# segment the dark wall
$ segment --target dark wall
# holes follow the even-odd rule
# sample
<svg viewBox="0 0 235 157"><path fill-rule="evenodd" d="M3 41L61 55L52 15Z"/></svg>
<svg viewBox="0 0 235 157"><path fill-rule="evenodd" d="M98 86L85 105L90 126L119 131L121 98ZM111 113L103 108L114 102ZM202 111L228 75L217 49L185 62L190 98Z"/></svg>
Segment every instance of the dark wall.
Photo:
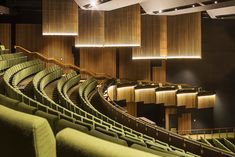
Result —
<svg viewBox="0 0 235 157"><path fill-rule="evenodd" d="M202 87L208 90L216 90L216 104L213 112L214 114L214 127L235 127L235 20L221 20L203 19L202 24L202 60L167 60L167 81L175 83L186 83Z"/></svg>

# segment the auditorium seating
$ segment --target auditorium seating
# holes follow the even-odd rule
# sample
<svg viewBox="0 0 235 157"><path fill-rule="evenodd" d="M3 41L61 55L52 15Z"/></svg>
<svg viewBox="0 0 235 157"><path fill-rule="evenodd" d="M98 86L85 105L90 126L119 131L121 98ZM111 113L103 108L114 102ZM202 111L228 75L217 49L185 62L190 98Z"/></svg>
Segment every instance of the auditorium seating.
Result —
<svg viewBox="0 0 235 157"><path fill-rule="evenodd" d="M10 108L47 119L55 136L58 132L57 139L57 156L71 156L84 155L95 156L96 154L102 156L108 156L110 151L117 156L143 154L145 156L152 156L153 154L161 156L184 156L189 157L201 155L204 156L216 155L225 156L231 156L232 153L208 146L199 142L187 139L156 126L149 125L118 109L107 101L103 96L106 85L105 82L97 87L97 80L94 78L89 78L81 84L79 75L74 71L71 71L66 74L63 68L58 66L49 66L39 60L31 60L26 62L22 61L6 70L3 77L6 95L16 100L1 96L4 100L0 100ZM19 87L20 82L32 76L32 80L27 83L33 83L33 97L27 96ZM53 99L44 89L57 80L55 89L59 99ZM68 92L77 85L78 89L73 91L80 100L71 100ZM99 145L110 146L107 150L99 150ZM121 153L115 152L120 149L124 150ZM203 155L199 152L203 149ZM64 129L66 128L73 128L71 129Z"/></svg>

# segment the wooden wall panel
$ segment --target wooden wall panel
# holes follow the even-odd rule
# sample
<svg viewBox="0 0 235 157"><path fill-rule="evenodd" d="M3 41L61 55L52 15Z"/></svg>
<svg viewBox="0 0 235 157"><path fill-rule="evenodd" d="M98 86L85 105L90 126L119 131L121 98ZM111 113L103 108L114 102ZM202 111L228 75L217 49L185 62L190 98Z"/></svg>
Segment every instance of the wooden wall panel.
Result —
<svg viewBox="0 0 235 157"><path fill-rule="evenodd" d="M147 88L145 89L135 89L135 102L139 102L142 101L146 104L153 103L155 103L156 96L155 93L155 88Z"/></svg>
<svg viewBox="0 0 235 157"><path fill-rule="evenodd" d="M164 60L162 60L162 66L158 67L152 67L152 80L155 82L159 82L165 84L167 82L166 77L166 61Z"/></svg>
<svg viewBox="0 0 235 157"><path fill-rule="evenodd" d="M117 86L115 85L110 86L107 90L107 93L109 97L109 99L107 100L112 101L116 101L117 99Z"/></svg>
<svg viewBox="0 0 235 157"><path fill-rule="evenodd" d="M117 99L118 101L120 100L124 100L125 98L126 102L135 102L135 95L134 86L126 86L128 87L123 87L117 88Z"/></svg>
<svg viewBox="0 0 235 157"><path fill-rule="evenodd" d="M158 57L160 57L160 18L159 16L149 15L142 15L141 18L141 47L139 47L133 48L133 54L132 58L135 59L152 59Z"/></svg>
<svg viewBox="0 0 235 157"><path fill-rule="evenodd" d="M11 49L11 25L9 24L2 24L1 22L0 27L0 41L4 46L5 44L5 48L7 49Z"/></svg>
<svg viewBox="0 0 235 157"><path fill-rule="evenodd" d="M182 113L178 118L178 133L181 134L188 134L192 131L190 131L192 127L191 117L191 113Z"/></svg>
<svg viewBox="0 0 235 157"><path fill-rule="evenodd" d="M166 91L157 91L156 94L156 101L155 103L157 104L164 103L164 106L176 106L176 90L170 90Z"/></svg>
<svg viewBox="0 0 235 157"><path fill-rule="evenodd" d="M72 35L77 36L78 34L78 6L74 0L42 0L42 12L43 22L42 20L43 26L43 34L46 35Z"/></svg>
<svg viewBox="0 0 235 157"><path fill-rule="evenodd" d="M132 48L120 48L119 55L119 62L120 60L119 70L120 78L123 78L137 80L150 80L150 72L151 74L150 65L150 61L148 60L132 60Z"/></svg>
<svg viewBox="0 0 235 157"><path fill-rule="evenodd" d="M168 58L170 57L191 58L200 58L201 56L201 13L191 13L193 14L188 14L173 16L169 16L168 19L167 36L168 54Z"/></svg>
<svg viewBox="0 0 235 157"><path fill-rule="evenodd" d="M185 106L187 108L193 108L197 107L196 104L197 104L196 101L197 97L197 93L185 93L181 94L177 94L177 106Z"/></svg>
<svg viewBox="0 0 235 157"><path fill-rule="evenodd" d="M170 128L170 117L169 119L170 114L177 114L177 109L175 108L165 108L165 127L168 131Z"/></svg>
<svg viewBox="0 0 235 157"><path fill-rule="evenodd" d="M65 63L73 63L74 61L73 55L72 52L72 46L74 45L74 41L73 37L51 36L42 36L41 31L42 33L41 25L39 24L17 24L16 27L16 45L22 46L23 47L31 51L38 52L39 52L48 57L51 57L60 60Z"/></svg>
<svg viewBox="0 0 235 157"><path fill-rule="evenodd" d="M198 96L197 99L197 104L199 109L206 108L211 108L215 106L216 96L217 95L213 95L209 96Z"/></svg>
<svg viewBox="0 0 235 157"><path fill-rule="evenodd" d="M105 73L111 75L112 77L116 77L116 49L114 48L81 48L80 51L80 67L88 70L93 72L100 73Z"/></svg>
<svg viewBox="0 0 235 157"><path fill-rule="evenodd" d="M84 10L79 10L79 36L76 37L76 39L75 43L76 47L102 47L104 43L104 12L102 11Z"/></svg>
<svg viewBox="0 0 235 157"><path fill-rule="evenodd" d="M105 12L105 45L108 46L115 46L119 47L116 45L123 46L131 45L134 46L140 46L141 42L141 23L140 6L138 3L137 5L127 6L129 7L121 8L116 10L110 11Z"/></svg>

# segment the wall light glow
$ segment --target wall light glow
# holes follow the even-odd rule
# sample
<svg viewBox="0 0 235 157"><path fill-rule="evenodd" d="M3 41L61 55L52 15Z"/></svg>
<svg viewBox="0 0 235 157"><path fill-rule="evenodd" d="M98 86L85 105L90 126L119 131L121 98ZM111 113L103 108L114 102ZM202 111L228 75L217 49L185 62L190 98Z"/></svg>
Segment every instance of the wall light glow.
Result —
<svg viewBox="0 0 235 157"><path fill-rule="evenodd" d="M78 33L49 33L45 32L47 33L43 32L43 35L46 36L78 36Z"/></svg>
<svg viewBox="0 0 235 157"><path fill-rule="evenodd" d="M145 56L143 57L132 57L133 60L150 59L201 59L201 56L155 56L157 57L153 56Z"/></svg>
<svg viewBox="0 0 235 157"><path fill-rule="evenodd" d="M91 44L76 44L75 47L103 47L103 45L102 44L98 45L100 44L93 44L95 45Z"/></svg>
<svg viewBox="0 0 235 157"><path fill-rule="evenodd" d="M110 44L106 45L100 44L76 44L75 47L89 47L87 48L92 47L138 47L141 45L137 44Z"/></svg>
<svg viewBox="0 0 235 157"><path fill-rule="evenodd" d="M202 99L211 98L215 98L216 96L216 94L212 94L214 95L203 95L205 96L201 95L203 96L198 96L198 99Z"/></svg>

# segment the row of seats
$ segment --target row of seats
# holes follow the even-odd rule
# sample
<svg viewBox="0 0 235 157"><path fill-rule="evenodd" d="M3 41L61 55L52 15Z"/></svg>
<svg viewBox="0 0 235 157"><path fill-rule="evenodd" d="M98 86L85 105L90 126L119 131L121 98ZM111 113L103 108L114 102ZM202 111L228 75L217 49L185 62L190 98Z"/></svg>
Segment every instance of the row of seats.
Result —
<svg viewBox="0 0 235 157"><path fill-rule="evenodd" d="M118 127L122 127L125 137L129 137L128 133L132 133L130 135L136 134L143 139L144 135L133 130L120 124L109 118L104 115L101 117L105 119L100 119L100 117L94 117L98 115L89 116L91 115L84 111L86 117L68 109L52 101L46 94L44 90L45 86L49 84L52 81L59 78L63 73L58 70L53 70L44 75L40 77L34 87L34 88L39 90L34 92L38 101L35 101L34 98L30 98L25 95L19 90L17 88L17 84L25 78L33 74L35 74L32 69L39 69L38 71L43 69L42 63L36 60L27 62L14 66L5 72L4 78L5 86L7 90L8 95L25 103L32 107L30 107L23 109L32 114L36 111L40 111L43 116L47 118L51 125L55 133L59 131L53 128L58 127L56 126L54 120L50 120L49 116L56 116L60 122L64 120L64 126L73 128L74 127L83 126L87 127L86 123L91 125L90 129L88 126L89 133L94 132L93 134L98 137L99 136L107 135L108 127L117 130L122 130ZM87 105L91 108L90 100L94 95L95 92L93 92L96 86L95 80L90 83L84 82L85 86L82 92L82 98ZM186 156L191 156L188 154L186 154L181 150L172 146L171 146L169 151L167 155L171 154L175 153L177 156L181 155L180 152ZM136 147L142 147L138 149L147 149L149 152L148 148L138 143L134 143L129 141L129 145L132 145ZM81 111L83 110L76 106L75 110L79 109ZM115 137L115 141L121 137L116 134L119 138ZM112 124L112 120L115 122L116 126ZM126 138L124 141L128 144L128 140ZM151 139L155 140L150 137L144 142ZM154 144L152 146L158 142L154 140ZM158 148L161 144L155 146ZM106 118L110 120L106 122ZM43 102L45 99L47 103ZM88 86L92 84L92 87ZM64 97L67 99L69 97ZM153 151L157 151L152 149L151 149ZM48 69L45 69L44 72ZM38 96L35 94L38 93ZM100 126L100 130L98 129ZM166 151L163 152L166 153Z"/></svg>
<svg viewBox="0 0 235 157"><path fill-rule="evenodd" d="M198 141L200 141L204 143L213 147L217 147L224 150L230 152L234 152L235 154L235 145L231 142L225 138L221 139L211 138L213 139L206 139L202 138Z"/></svg>
<svg viewBox="0 0 235 157"><path fill-rule="evenodd" d="M40 89L40 90L44 90L42 89L46 86L44 85L47 84L53 80L54 78L53 76L57 77L56 76L58 75L55 75L56 73L53 75L53 72L51 72L52 75L48 75L41 79L42 83L42 84L39 85ZM21 69L17 69L19 70L19 72L14 74L13 78L21 74L22 71L27 70L33 67L35 67L35 66L31 66L31 64L24 64L21 66L19 67L25 67ZM128 144L124 144L126 143L123 139L122 142L119 138L119 140L115 139L111 140L114 142L119 141L119 144L127 145ZM92 134L93 134L97 136L97 134L101 134L93 130L92 132L91 130ZM108 138L106 136L106 140L109 139L110 140L111 138L110 137ZM27 68L24 66L26 65L30 66ZM41 64L37 65L36 64L36 67L40 65ZM18 86L14 86L12 87L16 87ZM104 139L104 135L102 135L103 137ZM28 75L27 73L26 78ZM36 74L35 78L37 76ZM13 71L15 70L10 70ZM42 81L45 80L47 81ZM14 69L13 67L12 69ZM48 79L49 78L51 79Z"/></svg>
<svg viewBox="0 0 235 157"><path fill-rule="evenodd" d="M52 73L48 74L48 76L52 75L54 76L58 76L57 75L55 72L54 75L53 75L53 71ZM45 84L46 84L48 83L42 82L40 83ZM101 130L105 128L100 128L100 130L104 131L105 130ZM44 84L43 86L42 84L43 87L40 89L43 90ZM118 141L117 138L116 140L112 140L114 141ZM40 80L42 80L46 77L45 75L45 77ZM50 81L51 80L47 81L50 82ZM101 126L102 125L98 126L101 127ZM52 77L48 77L51 78L52 78ZM41 85L39 86L41 87ZM103 125L102 127L104 127ZM110 137L109 139L111 139ZM35 75L35 77L36 77L36 76ZM44 93L44 95L45 95L45 94ZM97 126L96 127L97 129ZM93 132L94 132L94 131L93 130ZM110 134L110 133L109 132L109 134Z"/></svg>
<svg viewBox="0 0 235 157"><path fill-rule="evenodd" d="M132 127L132 129L145 133L150 136L154 137L163 141L181 148L185 150L192 151L199 154L202 150L203 151L203 155L211 154L211 152L213 152L218 155L221 153L221 150L216 148L212 149L206 145L192 141L188 139L186 139L178 135L165 130L155 126L154 127L154 130L151 130L153 126L144 124L144 127L142 124L142 129L140 124L141 123L132 116L130 115L117 108L107 101L104 97L104 93L103 93L106 89L103 88L109 86L102 84L104 85L99 86L98 92L97 96L95 96L93 101L92 102L93 104L97 103L96 107L97 106L101 106L103 107L103 111L107 111L105 113L109 116L123 124L125 124L128 126ZM92 88L95 88L94 84Z"/></svg>
<svg viewBox="0 0 235 157"><path fill-rule="evenodd" d="M67 157L84 156L95 157L99 156L106 157L111 155L109 154L115 154L112 156L119 157L127 156L132 157L140 156L151 157L157 157L155 155L132 149L119 145L103 140L79 131L67 128L56 134L56 139L46 119L40 117L27 114L9 108L2 105L7 105L13 101L16 103L14 104L21 103L14 100L8 98L2 95L0 95L0 134L0 144L1 156L8 157L22 156L23 157Z"/></svg>

